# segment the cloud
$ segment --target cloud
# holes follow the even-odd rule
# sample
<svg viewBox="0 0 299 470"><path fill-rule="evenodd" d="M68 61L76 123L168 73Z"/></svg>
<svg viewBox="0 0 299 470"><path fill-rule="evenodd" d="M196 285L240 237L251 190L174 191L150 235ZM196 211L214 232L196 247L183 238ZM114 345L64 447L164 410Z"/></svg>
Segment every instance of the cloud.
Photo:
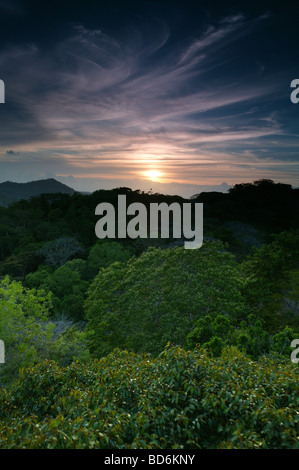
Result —
<svg viewBox="0 0 299 470"><path fill-rule="evenodd" d="M242 47L247 47L257 23L267 22L267 15L249 20L241 13L202 25L195 35L184 32L184 41L176 41L170 25L159 19L130 20L115 33L100 26L92 29L82 24L73 24L69 34L47 46L39 44L12 45L0 51L0 68L6 72L7 102L0 110L2 146L9 148L13 145L16 150L6 150L0 157L0 164L7 169L11 164L5 156L17 155L19 171L35 167L39 173L51 172L79 177L96 174L108 177L137 178L147 169L159 167L167 180L180 181L206 178L222 181L226 175L243 174L251 168L259 174L260 163L279 162L282 170L285 161L292 161L291 142L279 112L274 113L283 76L269 71L264 61L244 57ZM277 144L283 136L289 139L284 143L285 155L277 151ZM239 71L242 60L246 65L246 72Z"/></svg>

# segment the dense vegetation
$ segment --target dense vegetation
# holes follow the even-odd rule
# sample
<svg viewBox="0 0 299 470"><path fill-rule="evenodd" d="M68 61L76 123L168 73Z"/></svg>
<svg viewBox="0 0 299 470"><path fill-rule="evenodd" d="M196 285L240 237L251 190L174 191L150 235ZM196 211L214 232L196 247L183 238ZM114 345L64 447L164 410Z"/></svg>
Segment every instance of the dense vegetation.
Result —
<svg viewBox="0 0 299 470"><path fill-rule="evenodd" d="M99 361L95 360L87 366L76 362L63 369L53 362L46 362L21 372L20 381L15 384L10 393L3 393L0 403L0 446L7 448L203 448L298 448L298 370L290 362L279 365L265 358L255 363L232 348L224 350L221 358L215 359L200 350L190 351L167 347L158 358L118 350Z"/></svg>
<svg viewBox="0 0 299 470"><path fill-rule="evenodd" d="M93 209L102 201L116 203L118 194L127 194L127 202L185 202L181 197L144 193L124 188L85 195L47 194L0 208L0 337L5 341L6 363L0 365L0 448L231 448L298 448L298 365L290 360L292 339L299 338L299 231L298 190L266 180L236 186L228 194L204 193L193 198L193 202L204 202L204 246L197 250L185 250L181 239L97 240L94 230L96 221Z"/></svg>
<svg viewBox="0 0 299 470"><path fill-rule="evenodd" d="M215 318L221 316L236 321L243 317L245 308L241 293L242 281L238 275L237 265L232 255L224 250L221 243L207 243L199 250L186 250L182 247L163 249L151 248L138 258L133 258L126 264L116 263L105 269L100 271L89 289L86 302L86 311L88 322L87 330L90 338L90 349L97 358L112 351L116 346L138 352L149 352L153 354L161 352L167 343L185 345L186 336L194 327L198 319L208 314Z"/></svg>

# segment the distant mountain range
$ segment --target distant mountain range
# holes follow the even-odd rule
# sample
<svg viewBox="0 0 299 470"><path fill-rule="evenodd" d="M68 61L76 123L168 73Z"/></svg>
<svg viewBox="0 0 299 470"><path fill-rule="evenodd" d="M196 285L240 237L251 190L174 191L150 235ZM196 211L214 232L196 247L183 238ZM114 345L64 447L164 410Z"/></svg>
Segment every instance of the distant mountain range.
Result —
<svg viewBox="0 0 299 470"><path fill-rule="evenodd" d="M62 193L71 195L75 193L76 191L68 186L50 177L49 179L34 181L26 183L17 183L8 181L6 182L0 183L0 206L7 206L12 203L22 199L30 199L31 197L38 196L44 193Z"/></svg>
<svg viewBox="0 0 299 470"><path fill-rule="evenodd" d="M9 181L0 183L0 206L7 206L22 199L26 199L43 194L48 194L61 193L71 195L75 193L86 194L90 194L95 191L101 189L111 189L124 186L129 187L133 190L140 189L143 191L148 192L172 195L178 195L185 198L191 198L202 193L210 193L212 198L214 193L219 193L220 199L222 194L227 194L230 187L226 182L218 185L199 185L172 183L167 183L163 184L158 182L135 180L131 180L129 184L122 184L117 180L111 182L100 179L91 186L89 191L83 191L84 185L80 188L74 189L64 183L60 182L53 178L50 178L42 180L38 180L25 183L18 183ZM76 179L72 178L73 182L76 183Z"/></svg>
<svg viewBox="0 0 299 470"><path fill-rule="evenodd" d="M101 179L94 183L94 187L90 187L90 192L76 190L67 185L52 178L34 181L23 183L18 183L9 181L0 183L0 206L6 206L19 200L26 199L46 193L61 193L73 195L76 191L82 194L89 194L94 191L101 189L111 189L114 187L129 186L117 180L112 182ZM164 184L147 180L143 181L139 180L131 180L130 187L134 190L139 188L146 192L150 191L162 194L177 194L187 198L195 194L205 191L227 192L229 186L225 183L216 186L170 183ZM74 184L77 179L73 178Z"/></svg>
<svg viewBox="0 0 299 470"><path fill-rule="evenodd" d="M68 176L57 176L57 180L72 187L78 192L87 191L91 193L100 189L104 189L107 190L120 187L128 187L134 190L138 189L145 192L151 191L166 195L178 195L185 198L190 198L194 195L203 192L209 192L213 191L226 193L231 187L227 183L208 185L185 183L170 182L170 183L147 180L133 179L120 179L90 178L74 177L70 175Z"/></svg>

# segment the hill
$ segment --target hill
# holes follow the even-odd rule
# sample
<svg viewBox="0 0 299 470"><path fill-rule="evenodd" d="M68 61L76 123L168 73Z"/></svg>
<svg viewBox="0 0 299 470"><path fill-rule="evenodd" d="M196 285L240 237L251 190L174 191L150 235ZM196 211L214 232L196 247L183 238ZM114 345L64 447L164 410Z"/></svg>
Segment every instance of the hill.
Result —
<svg viewBox="0 0 299 470"><path fill-rule="evenodd" d="M7 181L7 182L0 183L0 206L7 206L12 203L22 199L29 199L34 196L38 196L42 194L49 193L62 193L71 195L75 193L75 190L62 183L52 178L43 180L39 180L26 183L19 183Z"/></svg>

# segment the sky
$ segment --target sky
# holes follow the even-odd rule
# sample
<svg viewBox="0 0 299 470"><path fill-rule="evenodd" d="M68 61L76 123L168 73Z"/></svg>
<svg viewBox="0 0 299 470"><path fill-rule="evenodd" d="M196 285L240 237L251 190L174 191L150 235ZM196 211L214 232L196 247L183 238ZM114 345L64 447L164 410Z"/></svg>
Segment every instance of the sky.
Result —
<svg viewBox="0 0 299 470"><path fill-rule="evenodd" d="M266 1L253 2L179 1L60 1L0 0L0 78L5 82L5 103L0 104L0 181L26 182L39 179L55 178L78 190L85 191L121 186L145 190L158 188L160 192L177 193L191 196L200 187L223 190L235 184L265 178L299 187L299 105L291 102L291 80L299 78L298 55L298 30L299 8L295 3Z"/></svg>

